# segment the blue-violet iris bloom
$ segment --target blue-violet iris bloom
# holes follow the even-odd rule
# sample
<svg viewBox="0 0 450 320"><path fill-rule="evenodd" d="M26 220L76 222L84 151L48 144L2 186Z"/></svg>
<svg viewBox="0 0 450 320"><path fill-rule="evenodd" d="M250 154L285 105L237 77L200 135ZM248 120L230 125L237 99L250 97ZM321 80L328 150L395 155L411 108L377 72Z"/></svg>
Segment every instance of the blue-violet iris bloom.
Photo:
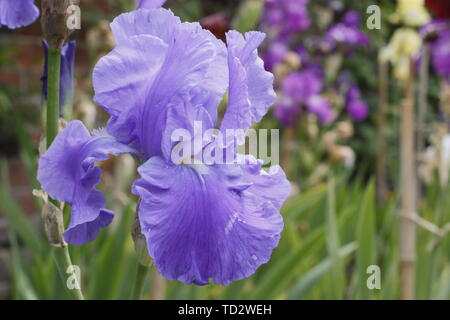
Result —
<svg viewBox="0 0 450 320"><path fill-rule="evenodd" d="M176 127L192 131L194 121L201 122L204 129L215 128L222 132L229 129L247 129L263 117L276 98L273 88L273 75L265 70L256 50L265 37L259 32L240 33L233 31L227 32L227 46L197 23L183 23L170 10L160 9L141 9L120 15L111 24L117 46L99 61L94 70L93 81L96 102L111 116L105 129L90 134L79 121L72 121L57 137L49 149L40 159L38 178L43 188L52 198L72 204L73 210L69 227L64 236L69 243L82 244L94 239L99 230L110 223L113 213L105 208L104 196L95 188L102 172L93 163L106 159L107 154L134 153L142 162L138 169L140 178L133 183L132 192L140 197L138 212L142 233L146 238L149 252L158 271L167 278L200 285L208 284L211 279L216 283L225 285L253 274L258 267L269 260L272 250L277 246L283 226L280 208L290 191L290 186L282 169L276 166L264 171L261 161L250 161L222 164L198 164L174 163L169 155L175 146L170 137ZM218 105L228 89L228 106L222 121L218 122ZM233 147L234 158L248 157L237 154ZM195 152L206 152L207 146Z"/></svg>
<svg viewBox="0 0 450 320"><path fill-rule="evenodd" d="M35 5L33 0L0 0L0 27L4 26L10 29L15 29L21 27L27 26L31 24L38 18L39 14L39 9Z"/></svg>

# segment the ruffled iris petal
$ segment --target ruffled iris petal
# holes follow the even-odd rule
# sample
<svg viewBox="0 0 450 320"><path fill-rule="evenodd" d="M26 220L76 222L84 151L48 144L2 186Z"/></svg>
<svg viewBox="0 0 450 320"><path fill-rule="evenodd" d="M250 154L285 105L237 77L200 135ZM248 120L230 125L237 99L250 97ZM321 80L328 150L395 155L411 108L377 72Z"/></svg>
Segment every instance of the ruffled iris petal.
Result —
<svg viewBox="0 0 450 320"><path fill-rule="evenodd" d="M217 116L217 107L227 87L228 74L226 66L226 46L208 31L202 29L198 23L182 23L168 9L149 10L141 9L122 15L115 19L111 26L118 45L115 50L100 60L94 72L94 86L96 93L95 100L113 116L108 126L108 130L122 141L123 137L134 139L137 146L147 158L161 154L161 142L167 115L168 106L174 104L172 100L182 97L195 105L201 104L210 114L214 121ZM135 59L129 59L129 44L145 36L157 39L167 47L149 50L143 46L139 48L132 45ZM124 71L127 76L119 80L118 73ZM111 83L115 84L113 90L105 89Z"/></svg>
<svg viewBox="0 0 450 320"><path fill-rule="evenodd" d="M257 198L258 196L260 202L270 201L277 209L280 209L283 203L289 194L291 188L283 169L277 165L271 166L267 172L262 168L263 164L263 160L255 159L253 156L247 155L243 157L248 158L247 163L241 166L243 171L244 177L247 181L251 182L251 186L246 191L253 193Z"/></svg>
<svg viewBox="0 0 450 320"><path fill-rule="evenodd" d="M181 58L195 51L199 41L207 41L209 45L213 45L214 51L210 57L205 57L207 65L202 79L194 86L190 86L190 92L191 98L195 104L201 103L210 113L213 119L216 120L217 106L223 97L228 85L227 51L224 43L218 39L210 32L201 28L198 23L181 23L180 19L174 15L170 10L162 9L157 10L139 10L121 15L112 22L111 26L116 42L118 43L126 41L131 37L136 35L147 34L152 35L159 38L169 45L169 51L175 52L175 58ZM189 68L189 59L185 60L176 61L175 65L183 70ZM160 86L168 86L171 80L175 78L181 79L180 75L170 79L171 74L162 78L166 81ZM168 60L165 65L166 69L173 60ZM180 66L181 61L188 63L184 66ZM172 95L175 88L172 88ZM185 55L180 55L185 51ZM164 73L165 69L160 71Z"/></svg>
<svg viewBox="0 0 450 320"><path fill-rule="evenodd" d="M167 161L172 162L171 155L175 145L181 142L190 144L191 153L190 155L194 157L203 150L204 143L203 138L203 132L214 127L214 123L208 111L201 105L193 105L188 101L181 99L173 101L175 103L168 107L167 119L163 135L162 150L164 157ZM182 140L175 135L183 129L183 134L188 133L191 138L189 141ZM194 140L200 141L195 145L199 145L198 150L195 151Z"/></svg>
<svg viewBox="0 0 450 320"><path fill-rule="evenodd" d="M38 179L44 189L53 199L71 204L72 208L71 220L67 229L64 234L64 238L68 243L80 245L93 240L100 230L111 222L113 213L105 208L105 199L101 192L95 189L101 177L101 169L94 166L96 161L102 161L108 159L108 155L117 155L123 153L134 152L131 148L118 142L110 136L92 136L80 121L71 121L65 129L61 131L45 154L40 158L38 172Z"/></svg>
<svg viewBox="0 0 450 320"><path fill-rule="evenodd" d="M239 32L231 31L227 33L229 77L229 98L228 107L221 125L221 130L232 129L241 129L246 130L251 126L252 122L258 122L267 113L268 109L276 100L276 95L273 89L273 75L269 72L265 71L263 61L259 57L257 53L257 49L264 39L266 34L259 32L249 32L245 34L245 39Z"/></svg>
<svg viewBox="0 0 450 320"><path fill-rule="evenodd" d="M39 14L39 9L35 5L33 0L0 0L0 27L4 26L10 29L15 29L21 27L27 26L31 24L38 18Z"/></svg>
<svg viewBox="0 0 450 320"><path fill-rule="evenodd" d="M139 216L142 232L146 236L149 252L159 272L167 278L181 281L188 284L206 285L211 278L215 283L226 285L232 281L244 278L255 272L256 268L269 260L273 248L277 246L283 223L279 210L279 204L287 197L286 180L281 181L277 177L270 180L276 184L266 185L267 188L278 188L286 191L282 194L270 194L269 190L261 194L258 188L265 189L265 178L259 178L259 170L250 170L245 172L239 165L203 166L205 165L180 166L168 165L162 158L154 157L137 169L142 177L133 184L133 192L141 197Z"/></svg>
<svg viewBox="0 0 450 320"><path fill-rule="evenodd" d="M94 70L93 77L93 82L95 93L95 101L101 105L112 117L108 124L108 131L123 142L127 143L134 139L136 135L135 129L140 109L145 102L146 95L155 81L164 61L168 48L167 44L159 38L149 35L141 35L132 37L126 42L121 42L107 55L102 58L97 64Z"/></svg>

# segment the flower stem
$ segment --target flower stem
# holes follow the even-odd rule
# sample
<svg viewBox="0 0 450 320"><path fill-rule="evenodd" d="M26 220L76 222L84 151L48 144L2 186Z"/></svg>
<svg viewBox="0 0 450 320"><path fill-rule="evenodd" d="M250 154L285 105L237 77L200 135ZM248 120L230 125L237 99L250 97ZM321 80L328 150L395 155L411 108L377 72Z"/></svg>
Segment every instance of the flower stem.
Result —
<svg viewBox="0 0 450 320"><path fill-rule="evenodd" d="M140 300L142 296L145 279L147 275L148 271L148 267L145 266L138 262L137 271L134 286L132 293L131 299L134 300Z"/></svg>
<svg viewBox="0 0 450 320"><path fill-rule="evenodd" d="M47 121L46 125L47 133L47 147L48 149L58 133L59 107L60 77L61 49L49 48L48 57L48 78L47 101ZM62 247L53 247L52 253L54 257L57 267L64 285L66 286L68 268L73 265L72 264L67 244L62 244ZM73 286L74 288L69 290L75 299L80 300L84 300L79 284L75 274ZM51 201L56 204L56 201L52 200Z"/></svg>
<svg viewBox="0 0 450 320"><path fill-rule="evenodd" d="M378 102L379 104L377 124L377 168L376 166L377 203L380 207L384 205L386 201L387 191L386 160L386 139L385 135L386 127L386 113L388 97L388 84L389 78L388 67L388 63L383 61L379 61L378 76L379 87Z"/></svg>
<svg viewBox="0 0 450 320"><path fill-rule="evenodd" d="M47 148L51 145L58 132L59 106L60 77L60 75L61 49L49 48L48 59L48 80L47 103Z"/></svg>
<svg viewBox="0 0 450 320"><path fill-rule="evenodd" d="M414 92L414 69L411 61L409 80L406 85L405 93L405 97L401 104L401 171L400 175L401 179L401 205L400 228L400 266L401 298L404 300L410 300L414 299L415 287L415 266L416 244L416 226L412 219L416 213L416 170L415 147L415 137L414 133L415 123L415 116L414 109L415 105Z"/></svg>
<svg viewBox="0 0 450 320"><path fill-rule="evenodd" d="M67 244L66 246L60 247L53 247L53 254L59 273L63 282L67 282L67 273L68 269L72 264ZM81 290L80 284L78 280L76 273L73 278L73 288L70 288L69 291L76 300L85 300ZM68 287L66 283L63 284Z"/></svg>

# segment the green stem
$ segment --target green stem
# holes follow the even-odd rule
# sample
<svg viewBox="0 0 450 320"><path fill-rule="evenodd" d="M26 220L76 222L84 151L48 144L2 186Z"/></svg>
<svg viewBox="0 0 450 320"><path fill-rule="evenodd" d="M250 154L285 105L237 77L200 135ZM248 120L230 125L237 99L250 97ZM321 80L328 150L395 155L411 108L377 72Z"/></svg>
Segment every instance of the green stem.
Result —
<svg viewBox="0 0 450 320"><path fill-rule="evenodd" d="M67 281L70 271L68 274L68 269L72 264L67 244L66 246L60 247L53 247L52 251L60 275L64 285L68 288L69 292L73 295L74 299L79 300L84 300L84 298L81 289L80 284L77 277L78 275L74 274L73 282L73 289L69 289L67 285Z"/></svg>
<svg viewBox="0 0 450 320"><path fill-rule="evenodd" d="M140 300L142 296L145 279L147 275L148 271L148 267L142 265L142 264L138 263L136 276L131 298L133 300Z"/></svg>
<svg viewBox="0 0 450 320"><path fill-rule="evenodd" d="M60 77L61 50L53 48L49 48L48 57L48 71L47 104L47 149L51 145L58 132L59 106Z"/></svg>
<svg viewBox="0 0 450 320"><path fill-rule="evenodd" d="M59 103L60 79L61 49L49 48L48 57L47 105L47 147L48 149L58 133L59 129L58 121L59 119ZM67 244L61 247L53 247L52 252L60 275L64 285L67 286L68 273L67 275L68 268L73 265L72 264ZM84 300L77 277L77 275L74 275L74 288L69 290L75 299L80 300ZM56 201L52 200L51 201L56 204Z"/></svg>

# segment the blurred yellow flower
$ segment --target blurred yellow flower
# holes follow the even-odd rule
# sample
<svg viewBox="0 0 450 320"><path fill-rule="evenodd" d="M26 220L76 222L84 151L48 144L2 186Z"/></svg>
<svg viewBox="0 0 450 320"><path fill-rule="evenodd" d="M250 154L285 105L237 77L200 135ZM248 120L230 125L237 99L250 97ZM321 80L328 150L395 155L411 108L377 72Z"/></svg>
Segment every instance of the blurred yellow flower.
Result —
<svg viewBox="0 0 450 320"><path fill-rule="evenodd" d="M380 51L379 57L381 61L387 61L391 62L394 68L394 77L399 80L406 80L409 76L410 60L419 53L422 42L420 35L414 29L408 28L400 28L394 32L389 44Z"/></svg>
<svg viewBox="0 0 450 320"><path fill-rule="evenodd" d="M430 16L424 5L424 0L398 0L397 5L396 11L392 15L390 20L394 23L401 23L407 26L416 27L421 26L425 24L430 21Z"/></svg>

